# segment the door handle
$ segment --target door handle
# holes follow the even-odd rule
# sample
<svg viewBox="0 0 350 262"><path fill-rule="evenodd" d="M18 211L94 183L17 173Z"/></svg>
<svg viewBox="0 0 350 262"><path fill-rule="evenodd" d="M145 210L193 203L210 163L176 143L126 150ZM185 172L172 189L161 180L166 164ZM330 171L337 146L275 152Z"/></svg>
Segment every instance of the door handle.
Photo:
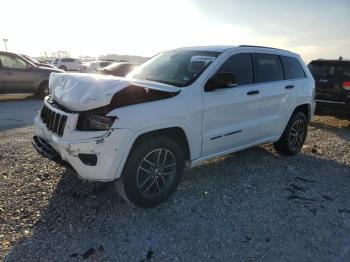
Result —
<svg viewBox="0 0 350 262"><path fill-rule="evenodd" d="M294 87L294 85L289 85L285 86L285 89L293 89Z"/></svg>
<svg viewBox="0 0 350 262"><path fill-rule="evenodd" d="M247 95L255 95L261 93L257 90L255 90L247 92Z"/></svg>
<svg viewBox="0 0 350 262"><path fill-rule="evenodd" d="M6 74L8 75L12 75L12 72L7 71Z"/></svg>

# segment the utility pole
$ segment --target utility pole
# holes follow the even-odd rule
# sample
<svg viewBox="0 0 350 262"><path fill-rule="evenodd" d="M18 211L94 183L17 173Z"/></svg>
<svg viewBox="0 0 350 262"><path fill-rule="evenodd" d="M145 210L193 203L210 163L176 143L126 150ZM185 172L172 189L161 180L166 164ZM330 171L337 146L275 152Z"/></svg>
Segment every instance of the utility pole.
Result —
<svg viewBox="0 0 350 262"><path fill-rule="evenodd" d="M7 53L7 45L8 39L3 39L3 41L5 45L5 50Z"/></svg>

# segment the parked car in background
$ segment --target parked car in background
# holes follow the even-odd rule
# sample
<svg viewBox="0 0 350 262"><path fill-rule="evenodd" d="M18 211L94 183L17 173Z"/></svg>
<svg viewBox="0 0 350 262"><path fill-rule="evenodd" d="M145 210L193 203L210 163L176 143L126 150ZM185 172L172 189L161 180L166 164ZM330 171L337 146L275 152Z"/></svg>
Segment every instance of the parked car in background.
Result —
<svg viewBox="0 0 350 262"><path fill-rule="evenodd" d="M89 71L94 72L98 70L106 67L113 63L114 62L108 61L91 61L93 62L86 63L87 69Z"/></svg>
<svg viewBox="0 0 350 262"><path fill-rule="evenodd" d="M32 92L36 94L41 97L43 97L48 94L48 81L51 73L54 72L58 73L63 71L56 68L51 68L39 66L31 62L20 55L8 52L0 52L0 93L23 93Z"/></svg>
<svg viewBox="0 0 350 262"><path fill-rule="evenodd" d="M38 66L44 67L51 68L55 69L56 67L48 63L42 62L40 62L33 58L29 56L22 54L20 55L25 58L25 59L30 61L32 63Z"/></svg>
<svg viewBox="0 0 350 262"><path fill-rule="evenodd" d="M71 58L59 58L54 60L53 65L58 68L65 71L84 71L88 68L84 65L83 65L81 61L77 59Z"/></svg>
<svg viewBox="0 0 350 262"><path fill-rule="evenodd" d="M317 105L320 107L327 106L336 107L340 107L345 109L350 113L350 60L345 60L341 59L337 60L328 60L320 59L311 61L308 66L315 80L316 86L315 94Z"/></svg>
<svg viewBox="0 0 350 262"><path fill-rule="evenodd" d="M118 76L123 77L125 76L134 69L137 65L137 64L129 62L115 62L104 68L98 70L99 73L101 74Z"/></svg>
<svg viewBox="0 0 350 262"><path fill-rule="evenodd" d="M74 169L83 179L103 181L116 181L116 186L121 196L132 204L143 207L152 207L167 199L177 188L185 166L194 167L203 161L271 141L279 153L288 156L297 154L302 148L307 135L308 124L314 112L315 102L313 97L315 86L313 77L299 55L283 50L271 48L251 46L237 46L229 47L207 46L176 49L156 55L123 78L112 78L108 76L87 74L52 74L50 81L50 96L46 97L42 109L35 118L33 144L37 151L50 159Z"/></svg>

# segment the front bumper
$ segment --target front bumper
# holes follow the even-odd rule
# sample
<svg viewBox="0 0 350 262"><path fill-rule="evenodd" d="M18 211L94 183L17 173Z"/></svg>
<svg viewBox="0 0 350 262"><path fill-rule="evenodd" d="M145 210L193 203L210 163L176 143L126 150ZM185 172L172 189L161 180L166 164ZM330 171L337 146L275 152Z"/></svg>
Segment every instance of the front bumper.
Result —
<svg viewBox="0 0 350 262"><path fill-rule="evenodd" d="M129 145L132 133L129 129L113 129L107 132L81 131L72 131L61 137L49 131L38 115L34 122L34 137L32 143L35 149L42 155L58 163L72 168L83 179L98 181L113 181L119 177L128 152ZM83 162L79 156L82 154L91 154L97 156L97 160L95 165L90 165Z"/></svg>

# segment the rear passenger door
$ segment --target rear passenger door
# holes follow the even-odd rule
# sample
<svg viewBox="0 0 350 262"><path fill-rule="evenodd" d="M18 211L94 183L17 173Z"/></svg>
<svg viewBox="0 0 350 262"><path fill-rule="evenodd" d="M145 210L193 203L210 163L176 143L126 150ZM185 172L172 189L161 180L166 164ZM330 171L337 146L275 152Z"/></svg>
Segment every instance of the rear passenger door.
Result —
<svg viewBox="0 0 350 262"><path fill-rule="evenodd" d="M205 91L203 95L204 105L202 131L203 141L202 152L202 156L206 156L234 148L253 143L259 139L259 102L260 96L258 86L252 85L253 81L252 62L250 54L236 54L227 59L223 64L215 73L230 73L235 75L237 84L236 86L228 88L224 88L211 91Z"/></svg>
<svg viewBox="0 0 350 262"><path fill-rule="evenodd" d="M261 135L265 138L277 136L284 130L286 122L290 118L290 113L295 104L296 94L296 87L294 81L286 81L284 78L284 72L281 58L277 55L272 54L254 53L253 55L254 71L254 82L260 87L261 93L259 116Z"/></svg>

